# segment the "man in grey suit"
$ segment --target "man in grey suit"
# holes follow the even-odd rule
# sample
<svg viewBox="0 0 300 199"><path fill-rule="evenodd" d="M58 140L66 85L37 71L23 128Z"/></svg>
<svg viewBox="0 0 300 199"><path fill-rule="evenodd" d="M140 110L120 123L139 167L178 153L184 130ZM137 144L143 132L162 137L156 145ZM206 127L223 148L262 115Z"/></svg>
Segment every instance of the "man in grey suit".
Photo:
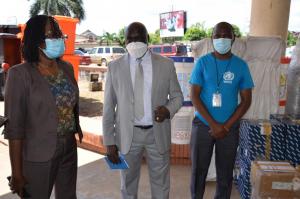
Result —
<svg viewBox="0 0 300 199"><path fill-rule="evenodd" d="M148 166L150 179L152 198L159 199L165 199L169 198L170 181L170 153L171 136L170 121L182 104L183 96L178 82L174 64L170 59L151 53L148 49L148 32L144 25L138 22L134 22L128 26L126 33L126 46L128 53L109 64L105 89L103 121L103 133L104 143L107 148L107 155L110 161L117 164L119 161L119 152L123 154L129 165L129 169L121 170L121 191L123 199L137 199L138 185L140 174L140 169L143 155L145 151Z"/></svg>

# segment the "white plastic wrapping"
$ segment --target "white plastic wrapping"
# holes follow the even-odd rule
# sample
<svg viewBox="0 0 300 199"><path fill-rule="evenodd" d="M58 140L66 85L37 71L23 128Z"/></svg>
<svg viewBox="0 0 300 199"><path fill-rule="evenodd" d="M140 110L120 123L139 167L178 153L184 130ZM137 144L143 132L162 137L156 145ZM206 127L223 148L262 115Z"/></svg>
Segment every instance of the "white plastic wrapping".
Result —
<svg viewBox="0 0 300 199"><path fill-rule="evenodd" d="M252 102L251 106L248 111L243 118L248 119L269 119L270 114L274 114L279 112L280 80L280 60L285 46L283 40L277 37L248 37L246 40L246 51L243 58L248 63L255 86L253 90Z"/></svg>
<svg viewBox="0 0 300 199"><path fill-rule="evenodd" d="M232 49L232 53L236 55L236 56L243 57L246 52L246 41L244 39L236 38L233 44Z"/></svg>
<svg viewBox="0 0 300 199"><path fill-rule="evenodd" d="M287 96L285 113L289 115L293 118L298 120L299 118L300 120L300 40L298 40L297 44L293 52L291 61L290 65L288 69L287 88Z"/></svg>
<svg viewBox="0 0 300 199"><path fill-rule="evenodd" d="M192 51L192 54L195 59L195 60L200 57L208 53L213 51L213 47L212 43L211 38L206 38L199 41L193 42L191 44Z"/></svg>
<svg viewBox="0 0 300 199"><path fill-rule="evenodd" d="M194 111L195 111L194 107L190 106L186 107L187 106L184 106L177 112L171 122L171 142L175 144L189 144L190 142L191 135L192 121L194 117Z"/></svg>
<svg viewBox="0 0 300 199"><path fill-rule="evenodd" d="M284 49L285 45L283 41L283 40L278 37L260 37L248 36L246 40L246 51L244 56L243 57L243 58L248 61L255 60L265 61L264 60L268 61L273 60L273 62L280 63L280 59L284 52Z"/></svg>
<svg viewBox="0 0 300 199"><path fill-rule="evenodd" d="M277 113L279 106L278 107L279 97L280 70L280 63L275 64L274 62L270 61L264 61L254 60L252 61L248 61L249 66L255 86L252 92L252 101L251 105L249 109L243 118L252 119L269 119L270 114Z"/></svg>

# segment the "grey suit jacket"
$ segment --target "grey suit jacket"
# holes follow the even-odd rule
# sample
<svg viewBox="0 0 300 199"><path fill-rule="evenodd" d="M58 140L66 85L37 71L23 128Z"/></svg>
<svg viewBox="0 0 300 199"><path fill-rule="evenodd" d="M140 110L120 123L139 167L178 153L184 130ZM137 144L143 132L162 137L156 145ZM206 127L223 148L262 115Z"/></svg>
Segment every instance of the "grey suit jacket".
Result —
<svg viewBox="0 0 300 199"><path fill-rule="evenodd" d="M58 117L56 104L48 83L40 73L36 67L29 63L22 63L9 69L5 91L5 116L8 117L8 122L5 126L4 133L6 139L23 139L23 158L26 160L36 162L44 162L50 160L53 156L56 149ZM79 91L76 80L75 80L72 66L65 62L59 60L59 66L70 80L76 91L77 104L74 108L74 112L76 123L76 132L82 135L79 123L79 109L78 105L79 95Z"/></svg>
<svg viewBox="0 0 300 199"><path fill-rule="evenodd" d="M103 136L105 145L117 145L121 153L126 154L129 150L132 142L134 122L134 100L132 83L130 74L129 57L127 53L125 55L109 64L105 88L103 118ZM157 54L151 53L153 72L152 89L152 101L153 119L154 117L154 110L159 106L164 106L169 110L171 119L182 105L183 97L180 86L178 82L176 73L173 61ZM165 122L159 123L153 121L153 128L156 144L160 153L163 153L169 150L171 142L170 118L163 121Z"/></svg>

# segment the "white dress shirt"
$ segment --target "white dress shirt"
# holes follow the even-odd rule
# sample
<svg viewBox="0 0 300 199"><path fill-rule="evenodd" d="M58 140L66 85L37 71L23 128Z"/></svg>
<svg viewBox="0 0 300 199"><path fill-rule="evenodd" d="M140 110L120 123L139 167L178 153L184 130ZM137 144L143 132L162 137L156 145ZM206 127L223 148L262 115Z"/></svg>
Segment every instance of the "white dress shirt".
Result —
<svg viewBox="0 0 300 199"><path fill-rule="evenodd" d="M152 105L151 101L152 91L152 65L151 54L149 50L148 50L142 59L141 63L143 68L144 80L144 117L140 120L135 119L135 125L151 125L153 124L152 115ZM138 67L138 62L136 59L129 55L130 65L131 80L132 80L133 89L134 91L135 79L135 75L136 67Z"/></svg>

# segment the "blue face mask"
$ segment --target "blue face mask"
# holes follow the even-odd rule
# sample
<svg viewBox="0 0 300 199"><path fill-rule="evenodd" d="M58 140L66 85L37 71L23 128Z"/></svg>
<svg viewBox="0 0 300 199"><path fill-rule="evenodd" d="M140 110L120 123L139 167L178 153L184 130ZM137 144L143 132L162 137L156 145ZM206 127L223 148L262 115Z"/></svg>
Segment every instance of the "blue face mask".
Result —
<svg viewBox="0 0 300 199"><path fill-rule="evenodd" d="M45 39L46 48L41 50L43 51L43 53L50 59L55 59L61 57L65 50L65 46L64 41L62 38L57 38L59 39Z"/></svg>
<svg viewBox="0 0 300 199"><path fill-rule="evenodd" d="M213 39L213 44L214 48L218 53L223 55L224 54L225 54L230 51L231 47L232 39L226 38L221 38L217 39Z"/></svg>

